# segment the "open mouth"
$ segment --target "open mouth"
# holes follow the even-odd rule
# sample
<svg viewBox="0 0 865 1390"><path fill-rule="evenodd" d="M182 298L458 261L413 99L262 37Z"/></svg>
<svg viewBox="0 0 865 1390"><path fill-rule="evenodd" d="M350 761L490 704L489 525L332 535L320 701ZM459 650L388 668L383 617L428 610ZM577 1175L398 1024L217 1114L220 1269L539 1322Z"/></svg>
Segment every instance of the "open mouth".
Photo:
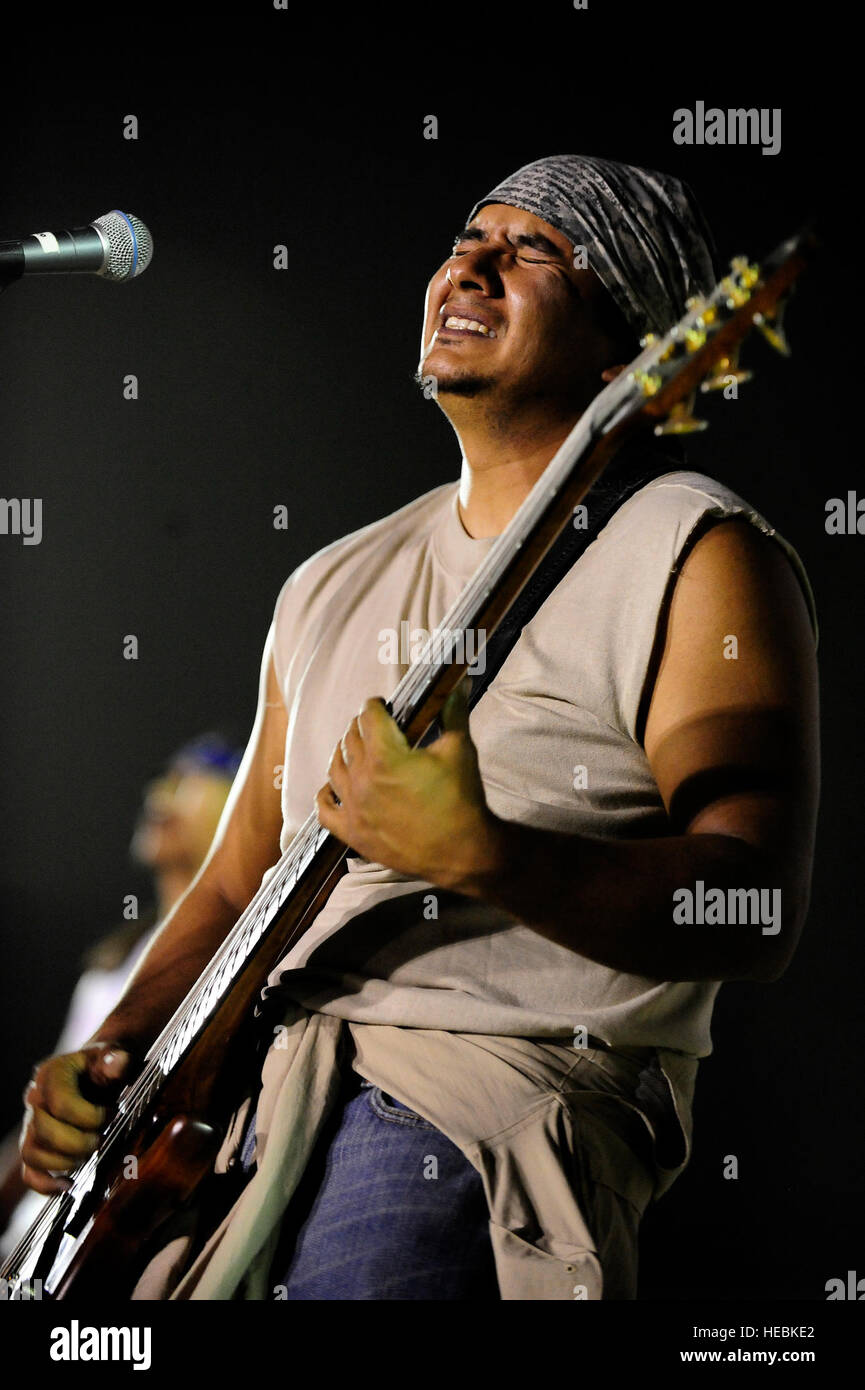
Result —
<svg viewBox="0 0 865 1390"><path fill-rule="evenodd" d="M438 331L465 337L474 336L494 339L497 335L494 330L475 320L454 316L450 316L445 320L443 328Z"/></svg>

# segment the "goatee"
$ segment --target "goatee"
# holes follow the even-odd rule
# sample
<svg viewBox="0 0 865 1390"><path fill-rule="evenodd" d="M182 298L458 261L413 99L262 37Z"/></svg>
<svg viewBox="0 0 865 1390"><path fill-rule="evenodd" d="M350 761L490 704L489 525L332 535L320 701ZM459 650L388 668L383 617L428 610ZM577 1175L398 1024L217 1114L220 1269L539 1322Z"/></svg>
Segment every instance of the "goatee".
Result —
<svg viewBox="0 0 865 1390"><path fill-rule="evenodd" d="M437 397L447 393L467 397L473 397L490 388L493 384L491 380L487 378L466 376L447 379L438 379L429 374L425 374L419 369L414 375L413 379L415 383L425 396L429 397L429 383L434 380L435 384L434 396Z"/></svg>

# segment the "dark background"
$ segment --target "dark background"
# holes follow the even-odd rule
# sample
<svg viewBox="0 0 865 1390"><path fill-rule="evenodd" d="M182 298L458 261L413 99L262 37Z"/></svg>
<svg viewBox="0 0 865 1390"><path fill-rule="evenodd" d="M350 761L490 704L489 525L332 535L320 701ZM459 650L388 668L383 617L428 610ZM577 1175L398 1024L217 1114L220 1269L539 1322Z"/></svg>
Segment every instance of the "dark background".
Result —
<svg viewBox="0 0 865 1390"><path fill-rule="evenodd" d="M30 277L0 296L0 496L43 498L42 545L0 535L2 1029L0 1124L13 1123L32 1060L51 1051L85 945L119 919L124 894L148 889L127 853L142 786L178 744L217 722L251 728L261 650L281 582L310 552L458 475L459 452L447 422L414 386L424 288L475 200L518 165L548 153L590 153L670 171L691 182L714 229L722 264L736 252L758 257L814 216L824 247L787 313L794 355L785 363L756 340L746 354L758 376L735 403L710 402L711 430L690 447L690 463L741 491L799 550L813 583L820 617L824 787L810 920L795 961L778 984L726 984L715 1009L714 1055L700 1067L693 1164L644 1225L642 1298L825 1298L825 1282L862 1263L861 909L858 879L863 538L825 535L825 501L861 484L850 339L856 251L836 230L847 114L813 86L826 61L811 33L779 39L782 18L769 7L712 27L683 8L592 4L588 12L549 2L519 11L419 9L300 28L296 16L261 5L218 30L154 20L143 43L74 49L55 39L6 55L0 238L82 224L115 206L140 215L155 235L153 266L134 284L113 287L92 277ZM671 139L675 107L782 107L782 153L770 158L753 147L676 147ZM124 634L138 634L139 660L122 659ZM272 269L274 244L288 245L289 269ZM726 1154L739 1156L739 1180L721 1178ZM125 374L138 375L139 400L122 399ZM123 140L123 116L138 116L139 140ZM272 528L276 504L290 509L289 531ZM438 140L423 139L425 115L439 117Z"/></svg>

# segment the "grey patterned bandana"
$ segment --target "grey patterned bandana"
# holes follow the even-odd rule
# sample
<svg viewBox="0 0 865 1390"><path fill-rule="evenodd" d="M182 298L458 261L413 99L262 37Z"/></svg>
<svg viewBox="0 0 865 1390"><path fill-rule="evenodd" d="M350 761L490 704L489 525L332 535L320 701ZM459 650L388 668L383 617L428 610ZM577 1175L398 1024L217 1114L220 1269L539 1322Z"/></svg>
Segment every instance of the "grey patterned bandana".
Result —
<svg viewBox="0 0 865 1390"><path fill-rule="evenodd" d="M588 261L639 338L647 332L664 333L683 315L688 296L709 291L714 283L711 233L688 186L670 175L592 157L565 155L544 158L526 165L499 184L471 210L469 223L486 204L501 203L535 214L563 233L576 246L585 246Z"/></svg>

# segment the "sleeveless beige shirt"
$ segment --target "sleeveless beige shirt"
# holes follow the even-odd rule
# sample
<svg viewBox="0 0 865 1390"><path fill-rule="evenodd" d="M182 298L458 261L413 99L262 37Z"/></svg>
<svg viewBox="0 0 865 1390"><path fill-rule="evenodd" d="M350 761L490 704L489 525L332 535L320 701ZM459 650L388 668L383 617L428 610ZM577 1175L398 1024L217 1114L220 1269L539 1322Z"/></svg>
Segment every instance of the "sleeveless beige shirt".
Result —
<svg viewBox="0 0 865 1390"><path fill-rule="evenodd" d="M619 509L530 622L470 718L489 807L497 816L545 829L604 838L654 837L671 833L665 810L636 731L638 710L664 596L689 537L706 515L744 518L780 543L797 571L813 616L813 600L800 557L749 504L712 479L693 472L672 472L641 488ZM282 961L269 980L297 1004L351 1021L472 1033L573 1040L577 1027L615 1047L650 1047L696 1059L711 1052L710 1020L718 982L665 982L616 971L550 941L493 907L443 891L354 857L346 874L310 929ZM291 576L279 594L274 619L275 665L288 716L283 795L283 849L310 811L338 740L366 697L391 695L406 667L379 659L402 655L388 635L434 629L493 543L468 537L458 514L458 484L450 483L317 553Z"/></svg>

